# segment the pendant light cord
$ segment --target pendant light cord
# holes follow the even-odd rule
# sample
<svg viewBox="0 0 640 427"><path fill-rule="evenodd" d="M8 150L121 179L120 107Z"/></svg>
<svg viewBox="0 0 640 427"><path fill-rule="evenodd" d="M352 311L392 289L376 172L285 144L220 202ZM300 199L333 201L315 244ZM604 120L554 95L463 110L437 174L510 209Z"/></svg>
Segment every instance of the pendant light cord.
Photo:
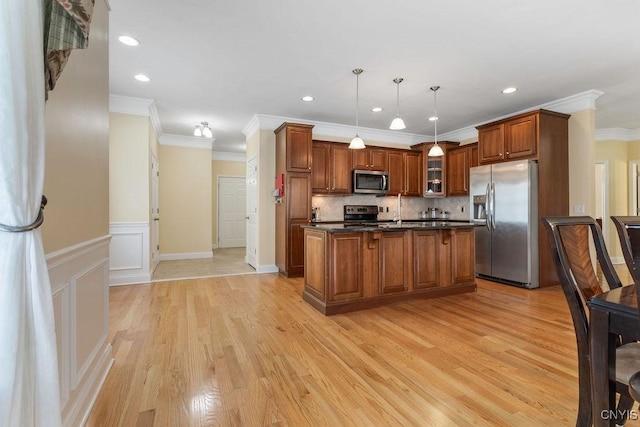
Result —
<svg viewBox="0 0 640 427"><path fill-rule="evenodd" d="M358 134L359 126L359 74L361 73L356 73L356 134Z"/></svg>

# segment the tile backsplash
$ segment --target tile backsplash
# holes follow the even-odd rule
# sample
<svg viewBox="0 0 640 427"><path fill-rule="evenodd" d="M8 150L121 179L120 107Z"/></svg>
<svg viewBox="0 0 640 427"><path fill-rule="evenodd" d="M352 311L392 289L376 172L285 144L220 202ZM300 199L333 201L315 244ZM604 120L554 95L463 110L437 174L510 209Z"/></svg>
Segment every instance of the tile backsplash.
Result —
<svg viewBox="0 0 640 427"><path fill-rule="evenodd" d="M375 205L383 208L383 212L378 213L378 220L391 220L397 209L397 197L378 197L370 195L353 195L349 196L312 196L312 206L318 208L320 221L343 221L343 207L346 205ZM450 212L450 219L465 220L469 220L469 197L451 197L434 199L430 199L418 197L402 197L402 219L420 219L420 212L430 207L435 207Z"/></svg>

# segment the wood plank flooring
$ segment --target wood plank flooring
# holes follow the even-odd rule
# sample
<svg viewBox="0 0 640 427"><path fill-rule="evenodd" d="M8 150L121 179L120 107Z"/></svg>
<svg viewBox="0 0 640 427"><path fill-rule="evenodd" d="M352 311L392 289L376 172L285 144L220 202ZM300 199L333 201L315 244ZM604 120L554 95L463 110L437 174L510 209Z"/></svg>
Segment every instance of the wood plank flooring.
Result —
<svg viewBox="0 0 640 427"><path fill-rule="evenodd" d="M116 358L86 426L250 426L271 425L294 426L316 425L525 426L574 426L577 406L577 362L574 332L566 303L559 287L531 291L479 280L478 293L425 300L328 317L323 316L301 300L303 279L287 279L276 274L219 277L110 288L110 337Z"/></svg>

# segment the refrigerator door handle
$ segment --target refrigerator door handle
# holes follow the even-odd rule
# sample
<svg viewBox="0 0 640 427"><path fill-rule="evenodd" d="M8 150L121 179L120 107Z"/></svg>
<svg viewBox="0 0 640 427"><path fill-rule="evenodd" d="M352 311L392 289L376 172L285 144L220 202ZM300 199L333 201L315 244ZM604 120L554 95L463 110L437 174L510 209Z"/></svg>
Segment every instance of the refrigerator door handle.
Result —
<svg viewBox="0 0 640 427"><path fill-rule="evenodd" d="M490 183L487 183L485 195L485 210L486 222L486 226L489 231L491 231L491 223L492 209L490 195Z"/></svg>
<svg viewBox="0 0 640 427"><path fill-rule="evenodd" d="M491 195L490 193L491 200L491 215L492 229L494 230L496 229L495 210L495 183L491 182Z"/></svg>

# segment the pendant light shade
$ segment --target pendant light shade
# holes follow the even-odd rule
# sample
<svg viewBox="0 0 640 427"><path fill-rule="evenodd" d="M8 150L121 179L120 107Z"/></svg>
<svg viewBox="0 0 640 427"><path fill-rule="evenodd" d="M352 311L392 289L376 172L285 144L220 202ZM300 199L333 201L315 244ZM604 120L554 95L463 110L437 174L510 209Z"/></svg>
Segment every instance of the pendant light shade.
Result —
<svg viewBox="0 0 640 427"><path fill-rule="evenodd" d="M399 86L400 84L403 80L403 78L397 78L393 79L393 81L397 86L397 112L396 116L391 123L389 129L394 130L401 130L406 128L405 124L403 120L399 115Z"/></svg>
<svg viewBox="0 0 640 427"><path fill-rule="evenodd" d="M433 92L434 96L434 116L429 119L434 121L434 146L431 147L428 153L428 157L436 157L443 156L444 152L442 148L438 145L437 138L437 125L438 119L437 110L436 93L440 86L433 86L430 88Z"/></svg>
<svg viewBox="0 0 640 427"><path fill-rule="evenodd" d="M355 137L351 140L348 149L362 149L366 148L363 140L359 137L358 132L359 120L358 122L359 116L359 76L363 71L363 69L357 68L352 70L352 73L356 75L356 133Z"/></svg>

